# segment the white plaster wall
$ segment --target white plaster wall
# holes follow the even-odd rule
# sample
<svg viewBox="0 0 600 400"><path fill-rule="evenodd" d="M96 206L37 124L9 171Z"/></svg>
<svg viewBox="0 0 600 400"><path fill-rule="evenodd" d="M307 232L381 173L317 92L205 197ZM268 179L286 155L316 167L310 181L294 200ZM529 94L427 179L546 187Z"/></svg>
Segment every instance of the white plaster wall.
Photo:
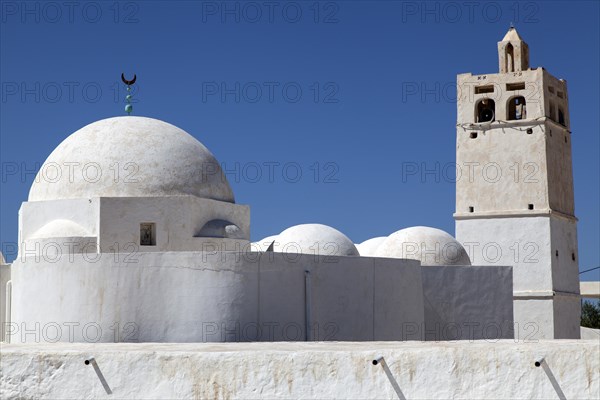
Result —
<svg viewBox="0 0 600 400"><path fill-rule="evenodd" d="M250 235L250 211L248 206L238 205L230 203L207 199L203 199L192 196L175 196L171 197L145 198L100 198L100 246L102 251L109 251L117 242L121 247L131 243L139 245L140 223L147 222L152 222L156 224L156 246L143 246L139 251L191 251L210 250L211 248L203 248L202 243L207 242L219 244L226 244L222 241L196 237L198 233L207 222L216 219L223 219L231 222L240 228L242 237L240 242L241 246L248 244ZM230 251L239 250L244 250L232 246L221 249Z"/></svg>
<svg viewBox="0 0 600 400"><path fill-rule="evenodd" d="M425 340L471 340L509 338L514 338L513 316L512 267L500 267L492 268L484 266L457 267L453 266L429 266L422 269L425 315L425 326L420 328L424 330Z"/></svg>
<svg viewBox="0 0 600 400"><path fill-rule="evenodd" d="M527 298L515 299L514 302L515 339L522 341L528 341L544 339L555 339L555 333L554 305L552 297Z"/></svg>
<svg viewBox="0 0 600 400"><path fill-rule="evenodd" d="M150 251L180 251L245 250L250 234L250 212L248 206L190 196L172 196L168 197L130 197L75 199L27 202L23 203L20 212L20 255L29 254L40 254L44 256L59 252L66 254L84 252L104 252L108 253ZM240 228L239 239L203 238L197 236L204 224L215 219L221 219L229 221ZM156 246L140 246L140 223L152 222L156 224ZM79 225L86 235L74 237L73 233L65 228L63 233L57 228L54 235L39 235L50 224L66 225L60 220Z"/></svg>
<svg viewBox="0 0 600 400"><path fill-rule="evenodd" d="M539 338L579 338L579 323L580 307L574 305L573 301L578 302L579 289L577 263L571 260L571 250L576 247L576 233L575 222L569 219L550 215L546 217L468 219L460 219L456 221L456 236L467 250L471 249L473 263L483 265L513 265L513 289L515 298L514 317L522 336L534 331L539 332ZM501 255L496 262L496 250L501 249ZM487 245L489 253L483 249Z"/></svg>
<svg viewBox="0 0 600 400"><path fill-rule="evenodd" d="M560 291L568 292L576 295L580 293L578 253L577 232L576 220L564 218L550 218L551 240L552 261L552 276L554 289Z"/></svg>
<svg viewBox="0 0 600 400"><path fill-rule="evenodd" d="M580 339L581 303L579 296L565 295L559 295L554 296L554 324L554 339Z"/></svg>
<svg viewBox="0 0 600 400"><path fill-rule="evenodd" d="M580 321L581 309L580 298L576 296L556 294L550 296L515 299L514 303L515 325L515 338L522 340L555 339L577 339L581 338Z"/></svg>
<svg viewBox="0 0 600 400"><path fill-rule="evenodd" d="M195 342L305 340L306 313L305 290L305 270L310 272L310 326L315 332L312 340L367 340L402 339L402 322L423 323L423 300L420 267L417 261L352 257L330 257L298 254L215 252L177 252L77 254L63 257L52 263L36 262L34 258L16 261L13 271L13 342L67 341L84 342L144 341L161 342Z"/></svg>
<svg viewBox="0 0 600 400"><path fill-rule="evenodd" d="M550 113L548 108L551 100L554 104L555 108L554 116L558 116L557 110L558 106L562 107L565 112L565 116L568 130L570 127L570 122L567 81L554 77L551 73L544 69L543 70L543 87L539 91L543 93L544 99L545 116L549 117ZM558 95L558 91L562 91L564 95L562 99ZM550 93L549 87L554 87L554 93Z"/></svg>
<svg viewBox="0 0 600 400"><path fill-rule="evenodd" d="M551 248L550 217L524 217L517 218L460 219L456 221L456 238L464 246L468 253L473 265L513 265L513 276L514 292L549 291L553 289L552 273L551 269L553 256Z"/></svg>
<svg viewBox="0 0 600 400"><path fill-rule="evenodd" d="M496 212L518 212L522 214L530 215L540 211L549 209L548 190L548 166L546 160L546 134L542 126L536 125L520 126L518 130L503 124L491 129L483 131L457 127L457 170L461 172L456 181L456 214L483 215ZM528 135L524 129L531 128L533 133ZM477 132L477 138L471 138L471 132ZM534 210L528 210L529 204L533 204ZM474 207L472 214L469 207Z"/></svg>
<svg viewBox="0 0 600 400"><path fill-rule="evenodd" d="M54 263L37 263L30 260L14 262L13 311L14 328L18 330L10 341L98 341L103 342L126 341L164 341L179 342L202 341L203 323L218 323L230 320L245 323L244 316L251 315L256 306L255 296L245 287L255 287L256 271L226 253L205 257L200 253L102 253L104 254L64 256ZM26 329L33 333L26 335Z"/></svg>
<svg viewBox="0 0 600 400"><path fill-rule="evenodd" d="M22 203L19 213L19 222L20 248L23 241L27 241L35 236L36 232L49 223L58 219L62 219L75 222L87 231L90 236L97 236L99 231L98 223L99 217L99 198L83 198L78 199L26 202Z"/></svg>
<svg viewBox="0 0 600 400"><path fill-rule="evenodd" d="M495 101L496 117L496 121L501 120L507 120L507 112L506 105L508 100L515 95L519 95L524 96L527 104L527 119L533 119L544 116L543 97L544 93L542 89L543 71L542 67L535 69L506 74L500 73L482 74L474 75L470 73L465 73L457 75L457 108L458 112L457 119L457 124L470 123L475 123L475 112L474 106L481 98L489 98ZM506 83L519 83L522 82L526 83L525 90L511 91L507 90ZM489 93L475 94L475 87L493 85L494 89L494 93Z"/></svg>
<svg viewBox="0 0 600 400"><path fill-rule="evenodd" d="M0 341L4 341L5 323L7 322L6 313L6 286L7 282L11 279L11 266L3 262L4 260L0 252Z"/></svg>
<svg viewBox="0 0 600 400"><path fill-rule="evenodd" d="M553 210L574 216L574 205L571 148L571 135L569 131L568 98L566 82L558 79L542 68L505 74L492 74L480 75L462 74L457 77L458 90L457 113L457 163L463 174L457 181L457 193L456 212L460 214L469 212L469 207L474 207L474 213L519 211L528 214L528 204L533 204L536 210ZM476 127L468 125L475 122L475 107L481 98L488 98L495 101L496 121L489 124L480 124ZM507 102L518 94L526 99L527 119L507 122ZM494 86L494 93L474 94L476 86ZM526 89L516 91L508 90L506 84L523 82ZM566 126L558 125L558 107L565 112ZM550 102L554 110L554 120L550 119ZM470 138L471 132L477 132L477 138ZM558 92L563 92L563 98L558 98ZM531 134L525 133L528 128L533 129ZM496 171L501 171L501 176L496 178ZM554 88L554 94L549 91L550 85Z"/></svg>
<svg viewBox="0 0 600 400"><path fill-rule="evenodd" d="M544 369L534 367L534 361L542 356L567 399L598 399L600 391L600 342L576 340L527 342L494 341L424 342L314 343L176 344L80 344L7 345L2 348L2 368L0 374L0 396L4 398L80 399L89 398L149 399L168 398L205 399L398 399L381 365L372 365L373 358L384 356L392 374L404 396L409 399L554 399L558 397ZM113 394L107 395L91 365L84 365L84 359L93 356Z"/></svg>
<svg viewBox="0 0 600 400"><path fill-rule="evenodd" d="M546 138L546 153L548 168L548 179L547 179L549 198L549 205L551 209L571 216L575 214L574 195L574 188L572 168L572 136L568 129L554 122L550 121L545 124Z"/></svg>
<svg viewBox="0 0 600 400"><path fill-rule="evenodd" d="M592 340L598 342L600 345L600 329L594 329L585 327L581 327L581 339L584 340Z"/></svg>
<svg viewBox="0 0 600 400"><path fill-rule="evenodd" d="M580 284L580 290L581 296L585 298L589 298L600 299L600 281L581 281Z"/></svg>

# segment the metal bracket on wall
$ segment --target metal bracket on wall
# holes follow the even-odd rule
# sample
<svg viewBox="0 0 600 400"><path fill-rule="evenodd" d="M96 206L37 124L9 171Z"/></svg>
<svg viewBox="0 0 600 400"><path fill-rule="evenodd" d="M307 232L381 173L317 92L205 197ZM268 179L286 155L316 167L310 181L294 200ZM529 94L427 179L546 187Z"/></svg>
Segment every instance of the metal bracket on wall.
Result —
<svg viewBox="0 0 600 400"><path fill-rule="evenodd" d="M84 364L87 365L91 364L93 367L101 383L107 394L112 394L112 391L109 386L101 371L100 370L94 357L90 357L84 361Z"/></svg>
<svg viewBox="0 0 600 400"><path fill-rule="evenodd" d="M542 357L537 359L534 363L535 367L539 367L541 366L550 381L560 400L566 400L566 397L550 368L546 362L544 357Z"/></svg>
<svg viewBox="0 0 600 400"><path fill-rule="evenodd" d="M406 400L406 398L402 392L397 382L391 372L383 356L373 359L372 364L374 365L378 365L379 363L382 367L387 377L399 398L401 400Z"/></svg>

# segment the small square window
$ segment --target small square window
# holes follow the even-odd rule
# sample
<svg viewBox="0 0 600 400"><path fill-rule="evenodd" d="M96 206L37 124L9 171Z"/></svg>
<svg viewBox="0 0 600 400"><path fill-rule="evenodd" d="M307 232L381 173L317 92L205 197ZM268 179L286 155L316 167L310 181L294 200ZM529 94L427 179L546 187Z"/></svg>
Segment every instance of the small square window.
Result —
<svg viewBox="0 0 600 400"><path fill-rule="evenodd" d="M549 86L548 89L550 93L554 94L555 92L554 88L551 86Z"/></svg>
<svg viewBox="0 0 600 400"><path fill-rule="evenodd" d="M506 84L506 89L509 91L524 90L525 88L525 83L523 82L519 82L521 83L516 83Z"/></svg>
<svg viewBox="0 0 600 400"><path fill-rule="evenodd" d="M575 253L572 253L572 261L575 261L576 260Z"/></svg>
<svg viewBox="0 0 600 400"><path fill-rule="evenodd" d="M533 210L534 209L534 205L532 204L528 204L528 208L529 210Z"/></svg>
<svg viewBox="0 0 600 400"><path fill-rule="evenodd" d="M488 85L484 86L481 86L475 87L475 94L492 93L494 92L494 86L492 85Z"/></svg>
<svg viewBox="0 0 600 400"><path fill-rule="evenodd" d="M472 206L469 207L469 212L472 212L470 213L474 212L474 207Z"/></svg>
<svg viewBox="0 0 600 400"><path fill-rule="evenodd" d="M530 128L528 129L527 129L526 133L528 134L532 134L533 132L534 131Z"/></svg>
<svg viewBox="0 0 600 400"><path fill-rule="evenodd" d="M473 139L477 138L478 135L477 132L471 132L470 134L470 138Z"/></svg>
<svg viewBox="0 0 600 400"><path fill-rule="evenodd" d="M155 223L140 223L140 246L156 246L156 234Z"/></svg>
<svg viewBox="0 0 600 400"><path fill-rule="evenodd" d="M556 93L559 98L564 98L564 93L561 91L557 91L557 93Z"/></svg>

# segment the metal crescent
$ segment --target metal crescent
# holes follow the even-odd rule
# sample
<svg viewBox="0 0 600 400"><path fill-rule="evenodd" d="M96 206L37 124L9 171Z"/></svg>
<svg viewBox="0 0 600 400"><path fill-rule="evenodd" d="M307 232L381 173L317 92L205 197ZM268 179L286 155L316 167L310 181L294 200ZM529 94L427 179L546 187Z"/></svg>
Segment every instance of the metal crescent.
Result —
<svg viewBox="0 0 600 400"><path fill-rule="evenodd" d="M136 80L136 74L134 74L134 76L132 80L127 80L124 75L124 73L122 73L121 78L124 83L129 86L134 84Z"/></svg>

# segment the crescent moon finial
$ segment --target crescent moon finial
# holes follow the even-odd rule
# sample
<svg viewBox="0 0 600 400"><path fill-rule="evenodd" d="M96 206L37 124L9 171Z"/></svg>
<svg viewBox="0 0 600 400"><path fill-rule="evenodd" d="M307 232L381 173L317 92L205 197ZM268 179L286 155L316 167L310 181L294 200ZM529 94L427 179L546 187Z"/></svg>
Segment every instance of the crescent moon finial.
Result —
<svg viewBox="0 0 600 400"><path fill-rule="evenodd" d="M121 76L122 81L127 85L127 91L128 93L125 98L126 102L125 110L129 116L131 113L133 109L131 102L132 97L131 92L131 87L135 82L137 78L136 74L135 73L133 79L129 80L128 81L125 77L123 72Z"/></svg>
<svg viewBox="0 0 600 400"><path fill-rule="evenodd" d="M121 76L122 82L129 86L130 86L134 84L137 78L136 74L134 74L134 76L132 80L127 80L124 75L124 73L122 73Z"/></svg>

